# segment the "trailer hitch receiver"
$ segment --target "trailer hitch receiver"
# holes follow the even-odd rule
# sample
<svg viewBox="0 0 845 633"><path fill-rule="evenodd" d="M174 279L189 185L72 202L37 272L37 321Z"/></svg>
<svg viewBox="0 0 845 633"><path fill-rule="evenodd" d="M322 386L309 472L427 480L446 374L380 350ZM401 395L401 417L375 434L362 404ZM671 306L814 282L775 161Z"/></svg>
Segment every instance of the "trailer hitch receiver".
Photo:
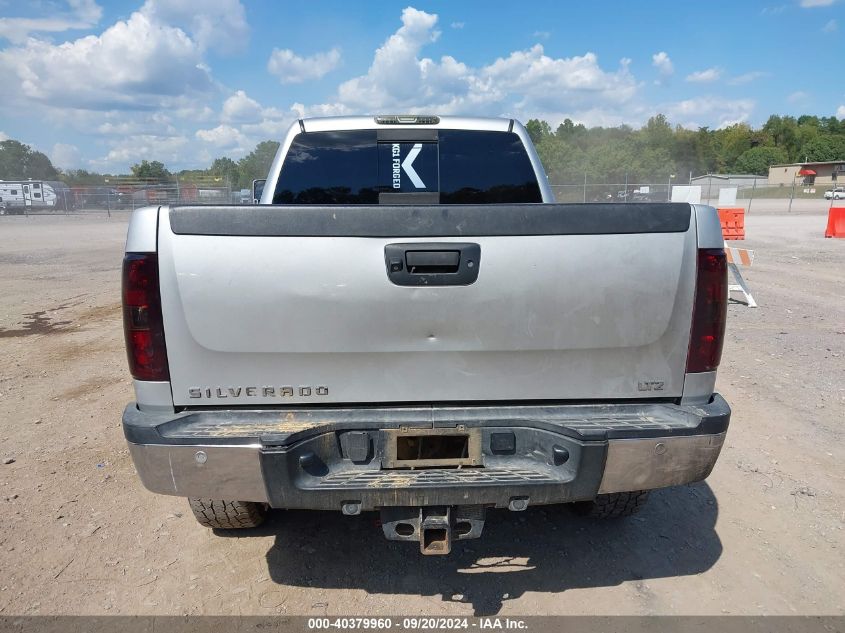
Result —
<svg viewBox="0 0 845 633"><path fill-rule="evenodd" d="M483 506L426 506L424 507L389 507L381 509L381 523L385 537L391 540L418 541L423 555L445 555L451 553L452 540L462 540L480 537L484 523L485 515Z"/></svg>

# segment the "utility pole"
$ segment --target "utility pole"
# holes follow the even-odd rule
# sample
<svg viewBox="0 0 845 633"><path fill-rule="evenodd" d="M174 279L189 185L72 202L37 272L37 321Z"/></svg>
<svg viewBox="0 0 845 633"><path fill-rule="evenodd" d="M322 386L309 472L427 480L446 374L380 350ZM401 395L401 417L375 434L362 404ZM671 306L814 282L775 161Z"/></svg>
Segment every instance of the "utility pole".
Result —
<svg viewBox="0 0 845 633"><path fill-rule="evenodd" d="M756 188L756 176L753 181L753 183L751 195L749 199L748 207L746 213L750 213L751 207L753 200L754 195Z"/></svg>
<svg viewBox="0 0 845 633"><path fill-rule="evenodd" d="M795 183L796 177L794 174L792 184L790 199L788 208L788 212L791 212L791 209L794 197L795 189Z"/></svg>

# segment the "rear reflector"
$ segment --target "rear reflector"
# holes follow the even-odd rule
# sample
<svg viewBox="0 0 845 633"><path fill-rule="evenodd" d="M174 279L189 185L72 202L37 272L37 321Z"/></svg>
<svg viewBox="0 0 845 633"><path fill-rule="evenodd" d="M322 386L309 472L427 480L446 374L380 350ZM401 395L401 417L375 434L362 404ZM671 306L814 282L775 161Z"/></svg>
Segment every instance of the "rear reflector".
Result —
<svg viewBox="0 0 845 633"><path fill-rule="evenodd" d="M723 249L699 249L697 260L697 276L691 333L686 369L687 373L693 373L714 371L719 366L724 339L728 293L726 256Z"/></svg>
<svg viewBox="0 0 845 633"><path fill-rule="evenodd" d="M124 258L123 266L122 287L124 330L130 372L136 380L147 381L169 381L169 371L165 343L159 286L158 266L157 255L153 253L127 253Z"/></svg>

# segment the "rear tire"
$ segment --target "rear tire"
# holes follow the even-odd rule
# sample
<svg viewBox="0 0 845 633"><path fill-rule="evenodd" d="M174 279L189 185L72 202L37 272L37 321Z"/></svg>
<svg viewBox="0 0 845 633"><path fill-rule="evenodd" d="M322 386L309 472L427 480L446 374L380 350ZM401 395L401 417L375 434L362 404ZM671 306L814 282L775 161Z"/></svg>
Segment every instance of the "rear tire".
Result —
<svg viewBox="0 0 845 633"><path fill-rule="evenodd" d="M240 529L253 528L262 524L266 517L267 505L262 503L245 501L232 501L189 498L189 505L197 521L205 527L216 529Z"/></svg>
<svg viewBox="0 0 845 633"><path fill-rule="evenodd" d="M602 494L598 495L595 500L573 504L574 511L578 514L589 518L610 519L630 516L639 512L648 500L649 490Z"/></svg>

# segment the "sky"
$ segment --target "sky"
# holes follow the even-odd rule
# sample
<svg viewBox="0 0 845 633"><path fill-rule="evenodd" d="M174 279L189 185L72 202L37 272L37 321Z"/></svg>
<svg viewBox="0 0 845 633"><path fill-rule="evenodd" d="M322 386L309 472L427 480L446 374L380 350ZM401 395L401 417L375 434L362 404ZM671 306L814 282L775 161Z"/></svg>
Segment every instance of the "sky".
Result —
<svg viewBox="0 0 845 633"><path fill-rule="evenodd" d="M648 1L412 1L405 2L241 0L0 0L0 139L15 138L44 152L61 168L121 173L142 159L163 161L171 170L207 167L216 156L243 157L261 140L279 140L295 119L308 116L386 113L426 113L541 118L555 126L566 118L590 126L641 125L652 115L663 112L674 125L717 128L743 121L759 126L772 114L845 116L845 84L841 72L845 43L845 0Z"/></svg>

